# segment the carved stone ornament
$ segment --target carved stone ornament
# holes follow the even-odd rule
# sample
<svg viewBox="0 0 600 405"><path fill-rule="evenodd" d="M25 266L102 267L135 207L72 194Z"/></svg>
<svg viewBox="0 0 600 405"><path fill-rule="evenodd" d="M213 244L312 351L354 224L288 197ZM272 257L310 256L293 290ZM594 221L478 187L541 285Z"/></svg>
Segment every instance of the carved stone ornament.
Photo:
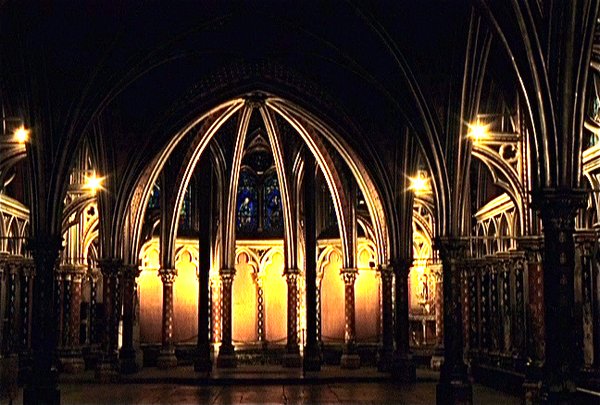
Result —
<svg viewBox="0 0 600 405"><path fill-rule="evenodd" d="M437 237L434 243L434 248L439 249L441 260L457 261L462 260L466 258L466 254L468 250L469 244L468 238L447 236Z"/></svg>
<svg viewBox="0 0 600 405"><path fill-rule="evenodd" d="M123 265L122 267L122 271L124 278L132 280L134 280L141 275L141 270L138 265L129 264L127 265Z"/></svg>
<svg viewBox="0 0 600 405"><path fill-rule="evenodd" d="M588 200L588 191L584 190L564 190L546 189L534 195L534 202L533 206L539 211L539 215L545 228L554 229L559 231L563 230L565 231L574 229L575 221L575 217L578 209L584 208Z"/></svg>
<svg viewBox="0 0 600 405"><path fill-rule="evenodd" d="M177 275L177 271L178 270L169 268L167 269L161 269L157 272L164 284L171 284L174 282Z"/></svg>
<svg viewBox="0 0 600 405"><path fill-rule="evenodd" d="M342 277L344 281L345 285L354 285L356 278L358 275L358 270L356 269L349 268L347 269L342 269L340 270L340 274Z"/></svg>

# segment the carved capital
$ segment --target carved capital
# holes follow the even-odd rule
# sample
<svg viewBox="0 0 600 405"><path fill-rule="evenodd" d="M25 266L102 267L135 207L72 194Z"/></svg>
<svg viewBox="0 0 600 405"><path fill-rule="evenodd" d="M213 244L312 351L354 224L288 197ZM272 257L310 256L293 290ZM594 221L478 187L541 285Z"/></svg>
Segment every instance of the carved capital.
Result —
<svg viewBox="0 0 600 405"><path fill-rule="evenodd" d="M440 257L443 261L447 260L453 262L465 259L468 250L469 244L468 238L463 237L443 236L435 239L434 244L434 248L438 249L440 253Z"/></svg>
<svg viewBox="0 0 600 405"><path fill-rule="evenodd" d="M384 265L380 265L378 268L378 273L381 278L382 282L391 282L393 278L394 274L394 268L390 266Z"/></svg>
<svg viewBox="0 0 600 405"><path fill-rule="evenodd" d="M543 224L544 228L560 231L565 231L574 230L575 218L578 209L585 208L588 198L588 191L584 190L567 190L545 189L533 195L533 205L538 211Z"/></svg>
<svg viewBox="0 0 600 405"><path fill-rule="evenodd" d="M98 260L98 266L103 277L117 277L120 273L122 266L122 260L114 258L106 258Z"/></svg>
<svg viewBox="0 0 600 405"><path fill-rule="evenodd" d="M52 267L53 268L57 266L59 262L59 253L63 248L62 241L64 240L59 236L38 236L40 237L28 238L26 241L25 249L30 251L37 265L46 268Z"/></svg>
<svg viewBox="0 0 600 405"><path fill-rule="evenodd" d="M166 269L161 269L158 271L158 275L159 275L163 284L173 284L177 275L177 269L168 268Z"/></svg>
<svg viewBox="0 0 600 405"><path fill-rule="evenodd" d="M539 262L541 259L541 252L544 246L544 241L542 236L537 235L533 236L526 236L518 238L517 241L518 248L524 252L528 262Z"/></svg>
<svg viewBox="0 0 600 405"><path fill-rule="evenodd" d="M353 285L354 285L356 278L358 275L358 270L356 269L349 268L347 269L341 269L340 271L340 275L341 275L344 282L346 286Z"/></svg>
<svg viewBox="0 0 600 405"><path fill-rule="evenodd" d="M225 268L220 270L220 275L222 283L227 286L230 286L236 273L236 269L225 269Z"/></svg>
<svg viewBox="0 0 600 405"><path fill-rule="evenodd" d="M298 278L300 274L300 273L299 269L291 268L293 269L288 269L286 268L283 273L283 274L286 278L287 283L289 284L293 284L297 283Z"/></svg>
<svg viewBox="0 0 600 405"><path fill-rule="evenodd" d="M580 249L581 255L588 258L592 257L596 240L596 232L593 230L578 230L574 235L574 239L576 247Z"/></svg>
<svg viewBox="0 0 600 405"><path fill-rule="evenodd" d="M130 280L134 280L141 275L141 271L138 265L130 264L127 265L123 265L122 268L122 273L124 278Z"/></svg>

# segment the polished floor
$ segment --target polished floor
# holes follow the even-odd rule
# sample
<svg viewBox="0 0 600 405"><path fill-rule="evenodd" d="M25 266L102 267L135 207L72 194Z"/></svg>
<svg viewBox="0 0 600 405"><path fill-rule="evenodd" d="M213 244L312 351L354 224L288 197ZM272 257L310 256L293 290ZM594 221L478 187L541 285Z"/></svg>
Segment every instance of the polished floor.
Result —
<svg viewBox="0 0 600 405"><path fill-rule="evenodd" d="M112 384L108 385L94 384L77 385L69 384L61 386L62 404L435 404L435 382L421 382L407 386L394 386L388 383L345 383L308 385L254 385L194 386L170 384ZM474 404L519 404L520 400L489 388L475 385L473 390Z"/></svg>
<svg viewBox="0 0 600 405"><path fill-rule="evenodd" d="M418 370L418 382L410 385L398 385L391 383L387 377L374 369L342 370L338 367L327 367L319 373L305 376L298 370L283 369L279 367L240 367L234 370L216 370L211 379L206 380L195 374L190 366L167 371L147 368L138 373L122 377L121 382L109 384L95 383L92 371L74 376L61 375L60 384L62 404L288 404L434 404L437 373L422 369ZM481 385L473 385L474 404L521 404L520 399ZM21 395L14 404L23 403Z"/></svg>

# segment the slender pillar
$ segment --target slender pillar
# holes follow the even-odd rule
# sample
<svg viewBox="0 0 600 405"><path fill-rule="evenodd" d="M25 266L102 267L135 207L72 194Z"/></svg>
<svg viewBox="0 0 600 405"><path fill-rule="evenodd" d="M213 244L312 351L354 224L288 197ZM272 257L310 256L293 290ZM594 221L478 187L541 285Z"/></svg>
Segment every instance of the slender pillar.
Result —
<svg viewBox="0 0 600 405"><path fill-rule="evenodd" d="M302 362L300 354L298 339L298 283L299 269L285 269L284 274L287 284L287 339L286 352L284 356L284 366L290 368L297 368L302 366Z"/></svg>
<svg viewBox="0 0 600 405"><path fill-rule="evenodd" d="M360 358L356 350L356 332L355 309L355 282L358 275L358 269L342 269L340 272L344 282L344 299L345 321L345 332L344 351L341 360L341 368L355 369L360 367Z"/></svg>
<svg viewBox="0 0 600 405"><path fill-rule="evenodd" d="M6 289L4 307L4 316L2 320L3 324L2 347L1 353L5 355L11 355L16 353L16 320L17 281L17 277L20 272L21 262L21 257L11 256L5 270L4 276Z"/></svg>
<svg viewBox="0 0 600 405"><path fill-rule="evenodd" d="M382 301L382 346L378 353L378 370L382 372L387 372L391 370L393 351L394 353L394 325L392 287L393 279L394 281L393 267L389 266L379 266L379 273L381 281Z"/></svg>
<svg viewBox="0 0 600 405"><path fill-rule="evenodd" d="M139 354L134 344L134 339L135 303L137 291L136 280L141 273L138 265L125 265L122 267L123 291L123 309L122 344L119 355L120 361L120 368L122 373L133 373L139 370Z"/></svg>
<svg viewBox="0 0 600 405"><path fill-rule="evenodd" d="M577 339L581 347L579 362L586 371L592 371L593 357L593 287L593 263L592 259L595 240L595 232L591 230L579 231L574 235L575 240L576 252L578 252L579 260L575 267L575 314L579 331Z"/></svg>
<svg viewBox="0 0 600 405"><path fill-rule="evenodd" d="M315 162L314 158L310 152L306 151L304 158L304 214L305 236L305 279L306 301L306 341L304 351L304 359L303 363L304 371L320 371L321 363L321 354L317 339L317 280L316 263L317 259L316 250L316 219L315 200L316 196L315 189Z"/></svg>
<svg viewBox="0 0 600 405"><path fill-rule="evenodd" d="M575 217L578 208L582 208L587 200L587 193L570 190L566 191L546 190L537 196L537 203L544 230L543 270L544 276L545 339L545 358L542 388L542 393L549 403L566 403L573 402L576 388L574 380L578 366L577 343L577 322L574 318L574 270L575 266L574 227Z"/></svg>
<svg viewBox="0 0 600 405"><path fill-rule="evenodd" d="M220 273L221 277L222 291L221 295L222 301L222 339L218 357L217 360L217 367L222 368L232 368L236 367L236 362L235 351L232 342L232 283L236 272L235 269L221 269Z"/></svg>
<svg viewBox="0 0 600 405"><path fill-rule="evenodd" d="M79 339L80 329L80 316L82 285L82 280L85 273L86 267L79 265L61 265L61 272L63 276L65 293L63 316L64 327L63 328L63 343L60 352L60 360L63 370L68 373L76 373L83 372L85 368L85 364L83 358Z"/></svg>
<svg viewBox="0 0 600 405"><path fill-rule="evenodd" d="M194 368L196 372L210 373L212 369L210 335L210 315L211 311L210 298L210 278L211 256L212 216L212 199L213 195L212 190L212 170L210 156L203 156L199 163L199 174L198 179L199 193L198 197L199 227L199 256L198 283L198 331L197 352L194 364Z"/></svg>
<svg viewBox="0 0 600 405"><path fill-rule="evenodd" d="M162 347L157 360L157 366L160 368L172 368L177 366L177 359L175 353L175 348L172 337L173 333L173 284L177 275L176 269L160 269L159 272L163 286L162 326Z"/></svg>
<svg viewBox="0 0 600 405"><path fill-rule="evenodd" d="M594 262L592 266L592 277L591 281L592 297L592 312L591 316L593 321L592 333L593 335L593 357L592 368L598 372L600 371L600 264L600 256L599 258L600 252L599 250L594 257ZM600 230L596 224L595 229L595 239L598 240L600 236Z"/></svg>
<svg viewBox="0 0 600 405"><path fill-rule="evenodd" d="M441 372L436 394L438 404L472 404L472 386L469 380L466 366L463 359L462 311L461 304L461 276L460 265L465 256L468 245L467 240L460 238L444 237L438 239L437 243L443 267L444 319L444 362L441 368Z"/></svg>
<svg viewBox="0 0 600 405"><path fill-rule="evenodd" d="M57 370L54 364L54 349L56 345L56 334L54 314L54 272L59 256L59 252L62 247L62 239L58 236L39 236L30 240L27 247L32 253L36 267L36 274L33 285L34 308L32 322L32 348L33 352L32 371L23 392L23 401L24 405L35 404L60 404L60 392L57 385Z"/></svg>
<svg viewBox="0 0 600 405"><path fill-rule="evenodd" d="M117 379L119 367L118 350L118 331L121 308L120 306L119 281L122 264L121 260L112 258L107 258L98 262L102 276L103 286L103 306L104 310L103 331L101 338L101 352L96 371L96 379L105 382L115 381Z"/></svg>
<svg viewBox="0 0 600 405"><path fill-rule="evenodd" d="M396 349L394 355L391 371L392 378L397 382L412 382L416 381L416 367L410 350L409 341L409 303L408 278L412 264L411 260L403 259L394 262L396 303L396 318L395 331Z"/></svg>
<svg viewBox="0 0 600 405"><path fill-rule="evenodd" d="M33 278L35 274L35 264L32 259L25 259L21 274L21 309L20 309L22 317L21 330L21 353L23 357L30 357L31 341L31 322L33 290L32 288L33 282Z"/></svg>

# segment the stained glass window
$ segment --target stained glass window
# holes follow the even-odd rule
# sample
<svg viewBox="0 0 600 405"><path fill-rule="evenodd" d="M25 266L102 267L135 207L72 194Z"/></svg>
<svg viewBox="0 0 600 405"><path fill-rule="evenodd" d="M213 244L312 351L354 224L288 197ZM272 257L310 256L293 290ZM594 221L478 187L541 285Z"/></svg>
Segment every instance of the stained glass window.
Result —
<svg viewBox="0 0 600 405"><path fill-rule="evenodd" d="M283 230L283 215L279 185L277 176L275 172L271 172L265 179L263 183L263 227L266 232L277 232Z"/></svg>
<svg viewBox="0 0 600 405"><path fill-rule="evenodd" d="M151 192L148 204L148 208L151 209L159 208L160 206L160 190L159 186L155 184Z"/></svg>
<svg viewBox="0 0 600 405"><path fill-rule="evenodd" d="M237 196L237 211L236 228L239 233L252 233L257 231L258 227L258 194L256 178L247 170L244 170L240 172L240 177Z"/></svg>
<svg viewBox="0 0 600 405"><path fill-rule="evenodd" d="M179 229L191 229L192 225L191 204L191 187L187 187L180 213L179 224Z"/></svg>

